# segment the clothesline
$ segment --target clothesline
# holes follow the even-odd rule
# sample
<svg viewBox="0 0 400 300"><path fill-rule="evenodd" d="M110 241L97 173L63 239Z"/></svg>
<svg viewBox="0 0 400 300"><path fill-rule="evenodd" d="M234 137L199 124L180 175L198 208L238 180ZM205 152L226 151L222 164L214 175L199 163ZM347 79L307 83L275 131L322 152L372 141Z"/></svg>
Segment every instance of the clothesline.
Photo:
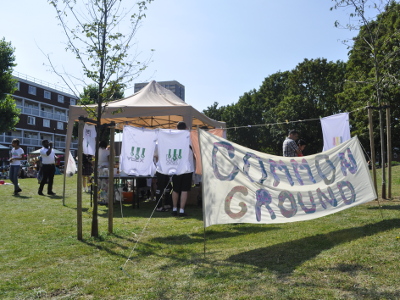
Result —
<svg viewBox="0 0 400 300"><path fill-rule="evenodd" d="M313 118L311 119L296 120L290 121L287 120L283 122L269 123L260 124L250 125L238 126L226 128L223 129L225 130L246 128L259 127L263 127L276 125L285 124L298 123L302 122L315 121L322 119L320 118ZM354 110L348 113L350 114L359 110L364 109L369 107L365 106Z"/></svg>

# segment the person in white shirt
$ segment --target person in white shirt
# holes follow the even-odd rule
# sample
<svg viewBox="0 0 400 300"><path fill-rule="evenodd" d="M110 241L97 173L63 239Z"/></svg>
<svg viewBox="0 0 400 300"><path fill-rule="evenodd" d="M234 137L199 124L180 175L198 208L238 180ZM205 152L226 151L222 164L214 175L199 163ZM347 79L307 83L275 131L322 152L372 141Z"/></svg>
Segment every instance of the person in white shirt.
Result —
<svg viewBox="0 0 400 300"><path fill-rule="evenodd" d="M18 180L18 176L21 163L21 160L23 160L24 150L20 147L20 143L18 139L13 139L12 144L11 157L9 160L10 164L10 168L9 175L11 181L14 185L14 195L19 195L19 193L23 190L19 187Z"/></svg>
<svg viewBox="0 0 400 300"><path fill-rule="evenodd" d="M173 207L172 216L188 216L185 212L185 207L189 191L190 191L192 183L192 177L194 168L193 153L190 145L190 151L188 159L188 163L190 166L190 172L185 173L180 175L173 175L172 178L173 194L172 192ZM187 130L186 122L180 121L177 125L177 130ZM180 207L178 213L178 202L180 199Z"/></svg>
<svg viewBox="0 0 400 300"><path fill-rule="evenodd" d="M53 191L53 183L55 171L55 160L56 156L53 148L53 144L47 140L43 140L42 143L43 148L40 149L40 154L42 158L42 168L41 166L42 177L38 191L38 195L44 195L43 192L44 185L48 183L47 192L48 195L56 195Z"/></svg>

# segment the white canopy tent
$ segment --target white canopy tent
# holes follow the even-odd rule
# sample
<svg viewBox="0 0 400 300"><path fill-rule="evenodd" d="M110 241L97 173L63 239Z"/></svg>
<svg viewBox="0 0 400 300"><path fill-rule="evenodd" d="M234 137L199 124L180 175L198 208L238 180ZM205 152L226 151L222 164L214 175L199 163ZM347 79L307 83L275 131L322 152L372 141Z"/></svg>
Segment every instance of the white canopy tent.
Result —
<svg viewBox="0 0 400 300"><path fill-rule="evenodd" d="M184 121L189 128L193 128L205 126L209 128L226 128L225 122L220 122L209 118L182 100L171 91L161 86L155 81L151 81L148 85L133 95L122 99L113 101L108 103L102 115L101 124L109 123L113 120L116 124L116 129L122 130L124 125L151 128L176 128L176 124L180 121ZM84 106L72 105L69 109L69 118L66 143L66 155L69 153L72 136L73 124L81 116L88 117L88 114ZM91 109L97 109L97 104L85 106Z"/></svg>

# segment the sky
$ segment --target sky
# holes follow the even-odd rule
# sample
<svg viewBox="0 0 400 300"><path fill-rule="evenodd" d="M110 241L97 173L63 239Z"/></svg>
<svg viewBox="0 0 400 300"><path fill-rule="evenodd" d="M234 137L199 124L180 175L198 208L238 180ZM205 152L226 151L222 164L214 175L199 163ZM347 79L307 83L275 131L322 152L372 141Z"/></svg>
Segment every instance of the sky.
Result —
<svg viewBox="0 0 400 300"><path fill-rule="evenodd" d="M343 44L343 40L353 37L356 33L334 27L335 20L347 23L349 10L329 10L334 3L330 0L240 0L154 0L148 7L146 16L136 36L138 50L143 61L151 56L152 64L133 82L161 81L176 80L185 86L185 97L187 102L201 112L216 103L223 106L236 103L243 94L260 87L265 78L277 72L292 70L305 59L325 58L329 61L347 60L348 48ZM44 0L15 0L2 3L2 16L0 20L0 38L4 37L15 48L16 64L15 71L36 80L63 86L62 80L50 69L46 55L50 57L57 70L68 70L76 76L81 76L81 66L70 52L65 51L66 38L58 24L54 9ZM133 87L125 90L125 96L133 95Z"/></svg>

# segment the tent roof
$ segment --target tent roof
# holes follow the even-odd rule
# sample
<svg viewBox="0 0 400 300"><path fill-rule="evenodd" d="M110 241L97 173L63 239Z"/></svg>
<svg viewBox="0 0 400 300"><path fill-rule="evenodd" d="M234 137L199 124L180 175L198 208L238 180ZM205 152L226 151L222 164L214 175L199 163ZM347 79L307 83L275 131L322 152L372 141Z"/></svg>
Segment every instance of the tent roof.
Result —
<svg viewBox="0 0 400 300"><path fill-rule="evenodd" d="M103 113L101 123L109 123L114 120L117 129L122 129L124 125L152 128L175 128L178 121L185 121L188 127L194 128L204 126L211 128L225 128L225 122L219 122L211 119L198 111L190 105L183 101L171 91L163 87L154 81L152 81L138 92L128 97L108 103ZM80 116L88 116L87 109L97 109L97 104L92 104L85 107L76 105L70 106L69 117L69 121L77 121Z"/></svg>

